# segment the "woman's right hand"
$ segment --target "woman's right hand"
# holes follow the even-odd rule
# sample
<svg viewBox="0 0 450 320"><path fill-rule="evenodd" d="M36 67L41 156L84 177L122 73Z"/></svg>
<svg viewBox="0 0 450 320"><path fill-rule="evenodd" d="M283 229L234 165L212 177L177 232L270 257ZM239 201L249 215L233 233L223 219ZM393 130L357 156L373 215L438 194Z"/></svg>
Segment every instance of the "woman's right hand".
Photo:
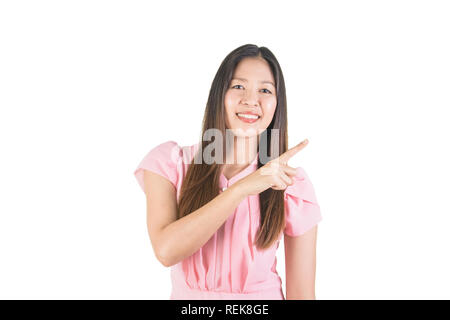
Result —
<svg viewBox="0 0 450 320"><path fill-rule="evenodd" d="M264 191L269 188L272 188L276 190L283 190L294 183L291 177L296 175L297 171L296 169L287 165L288 160L300 151L308 144L308 140L306 139L301 142L278 157L268 162L262 167L235 183L246 195L256 195Z"/></svg>

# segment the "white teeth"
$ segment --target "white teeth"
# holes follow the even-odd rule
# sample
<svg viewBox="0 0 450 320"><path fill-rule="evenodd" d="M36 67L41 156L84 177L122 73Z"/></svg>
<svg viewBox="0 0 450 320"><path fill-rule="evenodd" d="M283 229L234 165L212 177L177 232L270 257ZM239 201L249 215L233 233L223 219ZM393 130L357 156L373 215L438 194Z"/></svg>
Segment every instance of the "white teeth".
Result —
<svg viewBox="0 0 450 320"><path fill-rule="evenodd" d="M241 117L252 119L257 119L260 117L256 115L244 114L238 113L237 115Z"/></svg>

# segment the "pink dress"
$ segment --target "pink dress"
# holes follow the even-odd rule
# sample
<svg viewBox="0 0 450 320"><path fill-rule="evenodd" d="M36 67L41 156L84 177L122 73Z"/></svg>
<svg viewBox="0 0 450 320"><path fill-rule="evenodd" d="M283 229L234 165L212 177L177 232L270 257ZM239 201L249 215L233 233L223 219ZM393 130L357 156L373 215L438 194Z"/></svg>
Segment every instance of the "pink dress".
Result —
<svg viewBox="0 0 450 320"><path fill-rule="evenodd" d="M172 292L170 299L216 300L225 299L235 300L239 299L256 300L285 300L282 290L282 281L276 270L276 253L281 237L269 249L261 251L252 243L259 225L260 206L258 196L249 196L240 203L235 211L207 242L196 252L186 259L171 267ZM285 189L285 224L284 234L291 236L300 236L322 220L320 208L317 202L313 186L306 173L301 167L297 167L297 173L293 184ZM175 187L179 198L182 181L190 163L198 149L199 143L181 148L175 141L167 141L150 150L140 163L134 173L140 186L144 191L143 170L148 170L167 178ZM222 174L220 178L220 192L257 169L257 157L250 165L229 180Z"/></svg>

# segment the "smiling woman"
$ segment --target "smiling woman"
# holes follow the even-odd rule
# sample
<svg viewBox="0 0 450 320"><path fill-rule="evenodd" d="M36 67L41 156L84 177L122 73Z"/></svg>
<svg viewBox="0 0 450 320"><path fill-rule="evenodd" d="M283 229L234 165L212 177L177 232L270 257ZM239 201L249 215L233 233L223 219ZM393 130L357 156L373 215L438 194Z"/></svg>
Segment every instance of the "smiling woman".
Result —
<svg viewBox="0 0 450 320"><path fill-rule="evenodd" d="M167 141L157 146L146 155L134 173L147 198L147 219L149 234L156 256L163 265L172 268L172 299L285 299L280 278L276 269L276 250L284 233L286 260L287 299L314 299L316 225L322 218L313 187L304 169L300 167L294 168L287 165L288 160L308 144L303 142L288 150L286 95L283 75L277 59L268 48L247 44L235 49L224 59L213 80L203 119L202 140L189 146L180 146L176 141ZM204 152L210 143L206 137L210 129L221 133L219 146L228 146L213 163L203 162ZM231 131L231 150L228 135Z"/></svg>

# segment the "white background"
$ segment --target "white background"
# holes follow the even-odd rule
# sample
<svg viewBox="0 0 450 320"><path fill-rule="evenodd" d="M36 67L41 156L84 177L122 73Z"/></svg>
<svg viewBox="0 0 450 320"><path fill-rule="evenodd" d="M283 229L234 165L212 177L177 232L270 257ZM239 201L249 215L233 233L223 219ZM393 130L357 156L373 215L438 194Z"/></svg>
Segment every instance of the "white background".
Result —
<svg viewBox="0 0 450 320"><path fill-rule="evenodd" d="M316 299L449 299L450 275L449 135L450 79L450 4L446 1L255 1L0 1L0 194L0 299L168 299L170 295L170 271L155 259L146 228L145 196L132 173L148 151L160 143L173 139L183 146L197 142L209 89L218 67L229 51L248 43L269 47L280 61L287 87L290 147L307 137L311 143L288 164L304 167L314 185L323 216L318 229L316 288ZM284 282L284 246L278 248L278 271Z"/></svg>

